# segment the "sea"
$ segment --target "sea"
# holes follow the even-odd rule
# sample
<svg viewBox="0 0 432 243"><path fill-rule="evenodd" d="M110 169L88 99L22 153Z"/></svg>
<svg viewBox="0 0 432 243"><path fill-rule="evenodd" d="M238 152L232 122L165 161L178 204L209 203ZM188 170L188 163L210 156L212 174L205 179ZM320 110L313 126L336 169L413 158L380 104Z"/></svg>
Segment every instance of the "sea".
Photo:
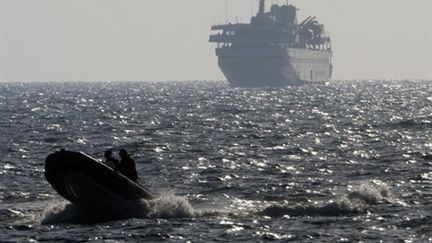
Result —
<svg viewBox="0 0 432 243"><path fill-rule="evenodd" d="M113 82L0 82L0 242L432 242L432 82L417 80L389 81L377 80L341 81L324 84L292 86L281 88L234 88L221 81ZM61 149L81 151L102 161L104 150L111 149L116 155L120 149L126 149L136 161L140 184L157 195L155 199L143 200L121 218L110 218L110 212L95 212L70 203L59 195L45 179L44 170L45 157Z"/></svg>

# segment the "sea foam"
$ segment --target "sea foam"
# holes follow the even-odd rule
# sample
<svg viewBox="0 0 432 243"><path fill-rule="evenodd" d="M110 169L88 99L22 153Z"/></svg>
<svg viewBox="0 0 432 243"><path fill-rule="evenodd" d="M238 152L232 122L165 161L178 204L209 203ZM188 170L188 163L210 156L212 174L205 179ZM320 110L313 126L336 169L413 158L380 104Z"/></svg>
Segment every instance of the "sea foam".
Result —
<svg viewBox="0 0 432 243"><path fill-rule="evenodd" d="M376 180L372 180L370 181L363 181L351 187L351 191L346 194L327 201L315 202L308 205L272 205L264 209L261 213L264 215L274 217L281 217L286 215L293 216L339 216L366 213L370 205L385 203L392 203L395 201L389 188L386 183Z"/></svg>
<svg viewBox="0 0 432 243"><path fill-rule="evenodd" d="M142 200L134 202L128 202L128 205L121 210L104 211L92 208L88 208L78 205L68 203L64 201L58 202L50 202L42 211L41 224L75 223L81 224L94 223L133 218L187 218L194 217L195 214L193 209L186 198L169 193L165 193L154 199L148 200Z"/></svg>

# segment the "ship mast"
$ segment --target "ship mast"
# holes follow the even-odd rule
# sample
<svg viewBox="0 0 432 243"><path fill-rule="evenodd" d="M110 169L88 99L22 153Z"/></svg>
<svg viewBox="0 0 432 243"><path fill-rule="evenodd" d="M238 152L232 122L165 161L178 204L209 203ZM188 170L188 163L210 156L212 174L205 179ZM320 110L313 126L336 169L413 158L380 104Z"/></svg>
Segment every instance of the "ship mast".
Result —
<svg viewBox="0 0 432 243"><path fill-rule="evenodd" d="M259 9L259 13L257 14L261 16L264 15L265 11L265 0L260 0Z"/></svg>

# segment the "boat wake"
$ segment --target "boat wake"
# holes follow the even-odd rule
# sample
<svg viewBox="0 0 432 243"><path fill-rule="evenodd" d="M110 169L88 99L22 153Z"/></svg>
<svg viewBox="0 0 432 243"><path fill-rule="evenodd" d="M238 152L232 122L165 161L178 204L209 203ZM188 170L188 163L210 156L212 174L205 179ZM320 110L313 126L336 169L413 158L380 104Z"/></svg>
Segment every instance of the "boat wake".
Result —
<svg viewBox="0 0 432 243"><path fill-rule="evenodd" d="M195 214L193 208L185 198L169 193L165 193L158 197L148 200L143 199L138 201L131 202L127 205L122 205L121 210L114 210L108 211L85 207L75 204L71 204L64 201L51 203L44 210L43 215L41 220L41 224L60 224L64 223L77 224L87 224L98 223L133 218L189 218L194 217Z"/></svg>
<svg viewBox="0 0 432 243"><path fill-rule="evenodd" d="M144 199L132 202L126 207L123 205L117 210L99 210L69 203L65 201L52 201L39 211L40 212L39 223L44 224L91 224L132 218L145 219L195 218L243 217L247 217L253 215L257 216L280 217L324 216L349 216L363 214L367 212L373 211L373 205L394 205L407 206L393 196L390 189L386 183L376 180L371 181L362 181L348 187L348 192L330 199L321 201L311 200L307 203L303 202L288 202L273 204L262 202L261 207L257 208L257 204L252 201L230 198L224 204L228 204L234 207L229 210L209 208L195 210L186 198L181 196L177 196L172 192L161 192L157 198L146 200Z"/></svg>
<svg viewBox="0 0 432 243"><path fill-rule="evenodd" d="M388 186L384 183L375 179L374 181L365 181L353 186L352 190L346 194L340 197L326 201L318 202L313 202L307 205L296 205L284 204L272 205L259 212L263 215L272 217L295 216L340 216L353 215L365 213L370 210L370 205L383 204L396 204L398 203L403 204L394 198Z"/></svg>

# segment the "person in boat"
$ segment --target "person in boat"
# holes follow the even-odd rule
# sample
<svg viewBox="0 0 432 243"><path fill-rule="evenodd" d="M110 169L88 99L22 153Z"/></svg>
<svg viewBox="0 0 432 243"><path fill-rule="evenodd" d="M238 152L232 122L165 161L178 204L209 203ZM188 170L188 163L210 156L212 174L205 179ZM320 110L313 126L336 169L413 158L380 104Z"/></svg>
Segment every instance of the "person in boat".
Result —
<svg viewBox="0 0 432 243"><path fill-rule="evenodd" d="M121 159L119 164L118 168L120 172L131 180L135 182L137 182L138 178L135 161L133 160L125 149L121 149L119 152L119 155Z"/></svg>
<svg viewBox="0 0 432 243"><path fill-rule="evenodd" d="M104 154L105 158L105 164L109 166L115 170L118 170L119 166L119 161L115 158L112 156L112 151L110 150L106 150Z"/></svg>

